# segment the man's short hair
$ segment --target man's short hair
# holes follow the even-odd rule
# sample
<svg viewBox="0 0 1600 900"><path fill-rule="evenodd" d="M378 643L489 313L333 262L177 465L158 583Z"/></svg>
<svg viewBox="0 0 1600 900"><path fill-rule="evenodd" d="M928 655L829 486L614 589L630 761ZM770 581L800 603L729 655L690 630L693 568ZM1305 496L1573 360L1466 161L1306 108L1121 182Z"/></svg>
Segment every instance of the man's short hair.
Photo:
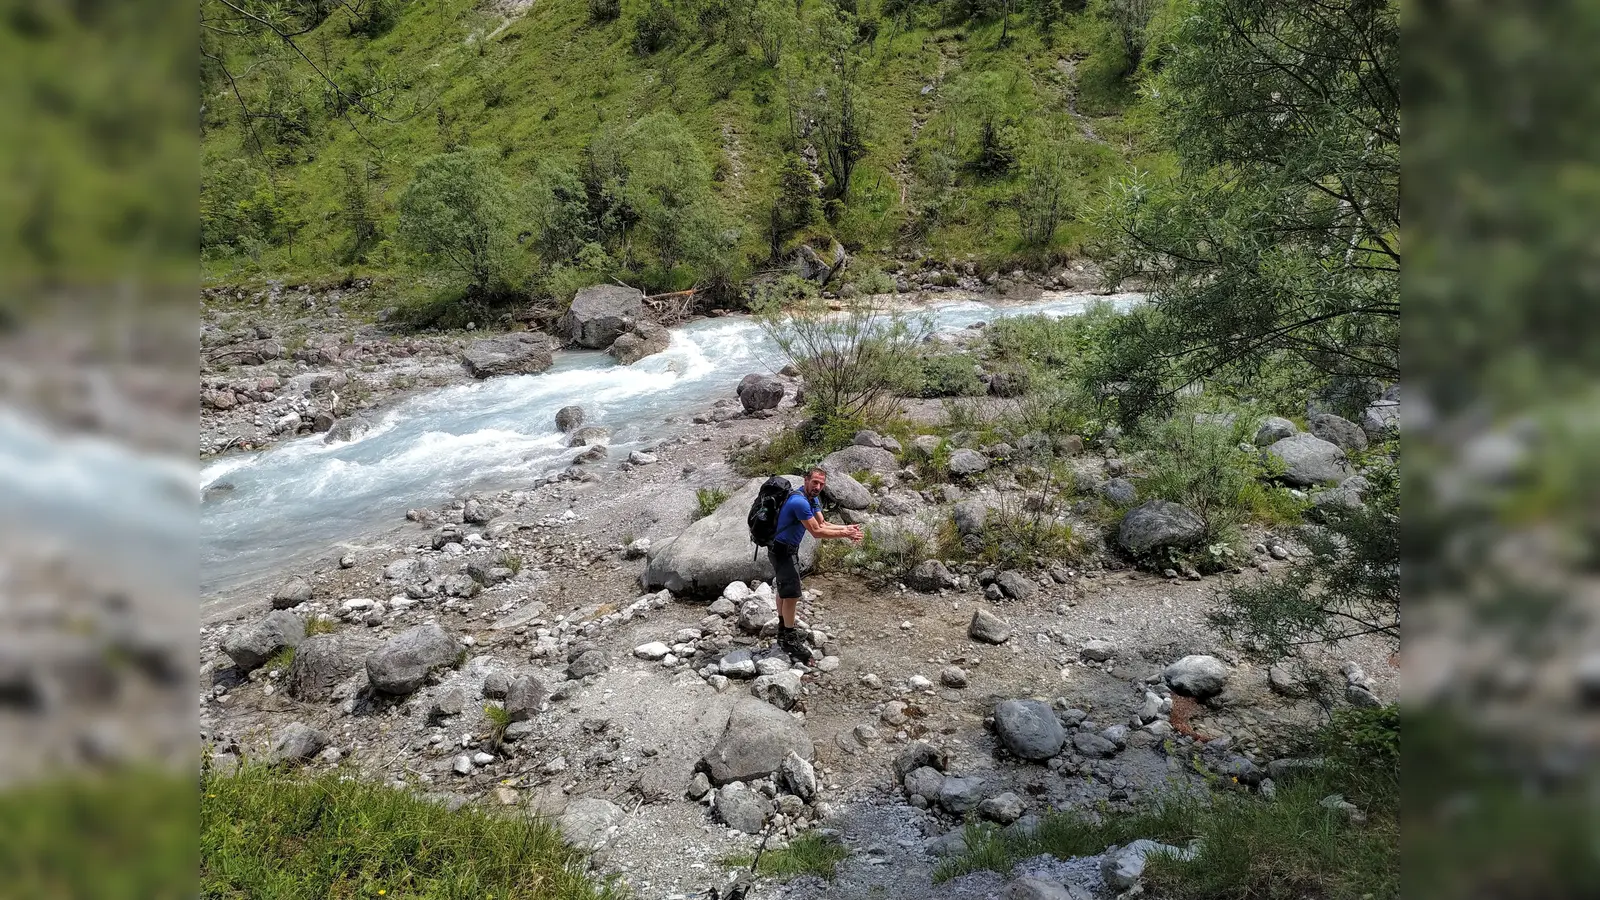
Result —
<svg viewBox="0 0 1600 900"><path fill-rule="evenodd" d="M822 474L825 478L827 474L826 470L819 466L808 469L806 477L808 480L816 474Z"/></svg>

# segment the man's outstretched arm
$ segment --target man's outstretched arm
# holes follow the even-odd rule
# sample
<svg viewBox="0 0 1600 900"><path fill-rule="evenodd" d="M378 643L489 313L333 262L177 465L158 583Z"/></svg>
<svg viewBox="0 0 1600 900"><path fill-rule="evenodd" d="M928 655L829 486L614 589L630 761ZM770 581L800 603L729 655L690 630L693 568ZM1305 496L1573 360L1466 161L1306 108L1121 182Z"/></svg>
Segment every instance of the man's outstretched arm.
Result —
<svg viewBox="0 0 1600 900"><path fill-rule="evenodd" d="M803 520L804 528L816 539L838 538L860 539L861 529L859 525L851 525L847 526L830 524L823 521L821 514L817 513L812 518Z"/></svg>

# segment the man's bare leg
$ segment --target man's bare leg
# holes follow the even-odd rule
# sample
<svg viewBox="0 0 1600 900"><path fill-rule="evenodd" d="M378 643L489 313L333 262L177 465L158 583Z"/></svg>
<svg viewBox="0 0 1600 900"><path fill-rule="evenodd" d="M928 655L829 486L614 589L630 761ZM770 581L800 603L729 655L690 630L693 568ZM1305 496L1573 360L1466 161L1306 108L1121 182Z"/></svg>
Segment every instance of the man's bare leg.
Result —
<svg viewBox="0 0 1600 900"><path fill-rule="evenodd" d="M778 612L781 628L793 628L797 620L797 606L799 598L778 598Z"/></svg>

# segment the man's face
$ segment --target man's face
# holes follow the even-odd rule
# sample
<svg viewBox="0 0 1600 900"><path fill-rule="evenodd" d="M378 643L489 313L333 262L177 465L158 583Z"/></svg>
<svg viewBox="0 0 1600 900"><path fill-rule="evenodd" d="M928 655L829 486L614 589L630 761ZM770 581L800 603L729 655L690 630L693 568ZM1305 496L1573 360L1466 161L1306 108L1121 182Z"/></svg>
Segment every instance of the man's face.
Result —
<svg viewBox="0 0 1600 900"><path fill-rule="evenodd" d="M825 474L819 471L809 475L804 485L804 492L808 498L813 498L818 497L825 486L826 480Z"/></svg>

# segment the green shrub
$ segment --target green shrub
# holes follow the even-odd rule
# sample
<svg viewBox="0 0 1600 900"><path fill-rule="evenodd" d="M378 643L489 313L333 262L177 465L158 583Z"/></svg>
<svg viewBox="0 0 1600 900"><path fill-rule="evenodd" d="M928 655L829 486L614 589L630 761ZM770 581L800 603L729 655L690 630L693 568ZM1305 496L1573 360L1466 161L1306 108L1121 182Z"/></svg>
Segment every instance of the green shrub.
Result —
<svg viewBox="0 0 1600 900"><path fill-rule="evenodd" d="M640 55L649 55L667 47L676 39L680 26L671 4L665 0L650 0L649 4L635 22L635 31L631 48Z"/></svg>
<svg viewBox="0 0 1600 900"><path fill-rule="evenodd" d="M621 0L588 0L588 9L590 20L597 23L602 23L616 20L621 14Z"/></svg>
<svg viewBox="0 0 1600 900"><path fill-rule="evenodd" d="M1242 451L1235 442L1231 426L1197 418L1182 411L1136 438L1145 477L1140 483L1140 494L1181 504L1198 515L1206 525L1205 543L1228 542L1236 537L1236 529L1262 487L1257 478L1264 473L1257 453Z"/></svg>
<svg viewBox="0 0 1600 900"><path fill-rule="evenodd" d="M984 390L983 382L978 378L976 366L967 355L959 353L930 353L920 358L920 386L915 395L924 398L934 398L972 396L982 394Z"/></svg>
<svg viewBox="0 0 1600 900"><path fill-rule="evenodd" d="M1100 404L1079 383L1061 378L1043 378L1035 380L1029 391L1020 398L1005 417L1012 430L1022 434L1036 431L1049 435L1094 435L1103 428Z"/></svg>
<svg viewBox="0 0 1600 900"><path fill-rule="evenodd" d="M1070 486L1064 472L1051 468L1035 483L1021 491L1005 493L986 518L981 556L985 561L1009 568L1033 566L1038 561L1075 558L1080 553L1071 526L1062 520L1066 505L1066 488Z"/></svg>
<svg viewBox="0 0 1600 900"><path fill-rule="evenodd" d="M768 300L758 309L761 325L790 363L798 369L806 384L806 406L813 422L822 427L838 422L870 426L889 420L896 400L917 378L915 350L932 325L926 317L911 318L862 301L851 301L840 315L815 301L805 301L785 311Z"/></svg>
<svg viewBox="0 0 1600 900"><path fill-rule="evenodd" d="M930 556L928 540L916 533L896 526L869 526L865 528L861 543L849 548L841 561L844 567L888 578L900 578Z"/></svg>
<svg viewBox="0 0 1600 900"><path fill-rule="evenodd" d="M696 497L697 505L695 518L699 519L710 515L717 510L728 497L727 491L719 489L710 489L702 488L696 490Z"/></svg>

